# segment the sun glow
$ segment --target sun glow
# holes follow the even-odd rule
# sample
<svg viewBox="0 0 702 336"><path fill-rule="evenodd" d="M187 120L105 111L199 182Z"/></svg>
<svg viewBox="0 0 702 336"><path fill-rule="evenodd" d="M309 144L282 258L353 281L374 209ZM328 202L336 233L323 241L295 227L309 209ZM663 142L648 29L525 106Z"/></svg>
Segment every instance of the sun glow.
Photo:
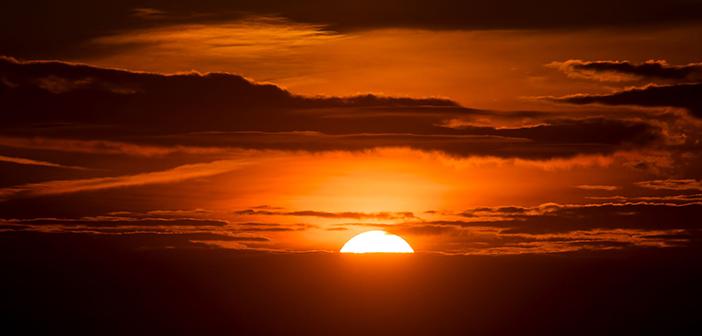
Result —
<svg viewBox="0 0 702 336"><path fill-rule="evenodd" d="M356 235L344 244L340 251L342 253L415 253L412 248L404 239L399 236L387 233L387 232L379 230L375 230L373 231L369 231Z"/></svg>

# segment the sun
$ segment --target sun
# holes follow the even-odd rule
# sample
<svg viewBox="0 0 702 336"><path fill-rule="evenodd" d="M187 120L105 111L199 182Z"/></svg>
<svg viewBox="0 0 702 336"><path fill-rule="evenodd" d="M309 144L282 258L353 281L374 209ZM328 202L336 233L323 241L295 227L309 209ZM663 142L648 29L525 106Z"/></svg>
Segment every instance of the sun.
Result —
<svg viewBox="0 0 702 336"><path fill-rule="evenodd" d="M361 233L355 236L346 242L339 252L343 253L415 253L412 248L404 239L399 236L379 230L374 230Z"/></svg>

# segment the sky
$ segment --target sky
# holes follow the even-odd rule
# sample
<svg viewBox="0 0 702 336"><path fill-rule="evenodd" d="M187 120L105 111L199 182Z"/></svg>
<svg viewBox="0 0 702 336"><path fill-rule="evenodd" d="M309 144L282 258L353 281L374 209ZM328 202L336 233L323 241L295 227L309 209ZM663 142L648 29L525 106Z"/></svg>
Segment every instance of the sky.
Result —
<svg viewBox="0 0 702 336"><path fill-rule="evenodd" d="M418 252L467 255L535 254L595 250L688 247L697 243L702 212L702 44L695 42L702 31L701 2L677 0L661 5L629 1L570 4L548 0L526 4L519 1L367 1L345 2L215 1L184 2L135 0L109 4L78 1L31 3L5 2L1 11L0 62L0 220L3 232L69 233L129 237L145 233L189 238L192 243L221 248L272 251L336 251L354 234L378 228L403 236Z"/></svg>
<svg viewBox="0 0 702 336"><path fill-rule="evenodd" d="M412 335L522 335L683 334L702 329L698 315L702 270L702 0L637 1L401 0L328 1L236 0L13 1L0 1L0 270L0 326L40 334L70 331L75 334ZM338 252L351 237L376 229L405 239L414 255L343 255Z"/></svg>

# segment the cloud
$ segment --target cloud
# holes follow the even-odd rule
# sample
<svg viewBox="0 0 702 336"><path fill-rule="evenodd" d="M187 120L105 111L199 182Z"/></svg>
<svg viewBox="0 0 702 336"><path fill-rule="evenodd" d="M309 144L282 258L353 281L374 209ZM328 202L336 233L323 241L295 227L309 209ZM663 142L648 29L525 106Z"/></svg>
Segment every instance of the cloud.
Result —
<svg viewBox="0 0 702 336"><path fill-rule="evenodd" d="M292 2L282 1L214 1L178 3L162 0L150 1L142 0L104 4L95 4L79 0L62 1L61 5L45 0L26 4L15 2L0 13L0 53L28 56L58 57L92 51L85 49L85 42L118 31L131 31L150 28L188 24L207 25L241 20L251 16L265 16L278 15L294 22L313 23L341 32L381 28L448 29L482 30L489 29L563 29L603 27L637 27L648 25L668 25L701 22L698 14L702 7L698 1L669 0L662 11L659 4L625 0L614 3L602 0L596 0L585 3L565 3L554 0L538 0L525 3L519 0L475 1L469 3L457 0L440 1L414 0L411 5L399 0L383 0L379 1L361 0L352 3L309 0Z"/></svg>
<svg viewBox="0 0 702 336"><path fill-rule="evenodd" d="M684 204L698 202L696 203L702 202L702 194L685 194L681 195L657 196L623 196L619 195L607 196L589 196L585 198L593 200L629 203L643 202L666 203L670 204L675 203L679 203Z"/></svg>
<svg viewBox="0 0 702 336"><path fill-rule="evenodd" d="M110 155L118 154L123 155L150 157L156 157L174 154L189 154L193 155L214 154L224 154L232 151L232 149L202 146L184 146L178 145L164 146L101 140L85 140L58 138L36 137L27 138L21 137L0 136L0 146L24 149L39 150L47 150L65 152Z"/></svg>
<svg viewBox="0 0 702 336"><path fill-rule="evenodd" d="M670 107L685 108L694 116L702 119L702 83L686 83L684 84L662 85L650 85L638 88L627 89L609 94L581 94L559 97L551 97L546 99L558 102L582 105L587 104L598 104L619 106L624 105L628 105L648 107Z"/></svg>
<svg viewBox="0 0 702 336"><path fill-rule="evenodd" d="M132 16L142 19L147 20L156 20L165 18L168 14L166 12L154 8L144 7L141 7L132 9Z"/></svg>
<svg viewBox="0 0 702 336"><path fill-rule="evenodd" d="M485 207L469 209L457 214L445 214L442 218L434 220L412 221L389 226L386 230L399 230L406 233L440 235L445 234L456 238L453 242L479 242L484 240L486 244L496 236L512 237L516 234L521 241L537 241L550 240L554 235L570 241L581 240L585 237L597 240L611 234L618 235L624 232L635 232L639 235L650 234L654 231L696 232L702 228L702 224L690 219L702 216L702 204L694 199L680 200L673 202L660 198L652 198L647 201L630 201L623 199L621 203L565 204L547 203L534 207L506 206L500 207Z"/></svg>
<svg viewBox="0 0 702 336"><path fill-rule="evenodd" d="M653 202L642 202L587 204L564 204L548 203L537 207L479 208L466 210L461 216L471 220L442 220L427 222L423 224L472 228L492 228L499 229L501 233L516 234L541 234L564 233L579 231L604 230L697 230L702 229L702 224L692 219L702 217L702 203L694 202L681 203Z"/></svg>
<svg viewBox="0 0 702 336"><path fill-rule="evenodd" d="M157 238L164 243L177 239L189 239L193 241L239 242L237 244L219 243L215 245L227 248L270 248L279 240L293 240L311 229L318 229L319 234L337 231L357 231L367 227L378 228L398 234L412 241L422 242L422 250L461 254L557 253L582 250L599 250L650 247L687 246L702 227L694 221L702 212L702 203L694 202L675 204L661 200L635 202L591 204L563 204L549 203L534 207L509 206L472 208L460 213L429 213L430 218L411 217L403 218L386 215L333 213L320 211L302 211L277 212L270 216L291 216L312 217L319 215L323 218L338 220L325 224L255 222L216 219L217 216L226 216L226 212L178 211L151 211L143 213L120 212L112 215L75 218L37 218L0 220L0 231L62 233L122 237L127 241L153 240ZM359 220L371 219L373 221L349 223L342 221L349 218ZM199 214L204 218L178 217L189 214ZM175 217L151 217L151 212ZM260 236L256 234L270 234L274 239ZM249 215L252 210L241 212Z"/></svg>
<svg viewBox="0 0 702 336"><path fill-rule="evenodd" d="M72 227L78 226L89 227L163 227L220 227L228 225L230 223L224 220L208 219L186 218L140 218L118 217L108 217L103 216L99 217L86 217L77 219L67 218L40 218L16 220L5 220L6 223L14 223L20 225L34 225L41 226L56 225Z"/></svg>
<svg viewBox="0 0 702 336"><path fill-rule="evenodd" d="M192 57L208 53L221 53L225 51L246 57L256 56L291 54L301 47L320 45L345 38L343 34L328 30L323 25L292 22L279 16L252 16L225 22L167 24L121 32L95 38L86 44L88 49L92 46L120 51L138 46L148 46L155 55L192 55ZM165 13L154 13L141 11L143 19L155 19L164 18Z"/></svg>
<svg viewBox="0 0 702 336"><path fill-rule="evenodd" d="M14 233L41 233L55 235L67 241L71 237L82 237L86 239L107 239L140 248L148 247L155 248L176 248L209 247L213 244L223 243L233 248L243 249L260 248L262 244L271 243L269 238L254 234L258 232L265 232L265 230L242 230L232 227L228 221L217 219L183 218L147 218L104 216L75 218L39 218L17 219L0 219L0 230L3 234Z"/></svg>
<svg viewBox="0 0 702 336"><path fill-rule="evenodd" d="M667 179L663 180L654 180L637 182L636 185L645 188L657 190L674 190L678 191L687 190L693 190L702 191L702 181L697 180L693 179Z"/></svg>
<svg viewBox="0 0 702 336"><path fill-rule="evenodd" d="M529 139L541 143L576 143L583 144L587 143L610 144L637 143L649 143L659 136L655 126L640 121L609 119L601 117L574 119L559 118L559 116L541 119L542 124L510 128L496 128L472 126L468 125L455 127L459 129L469 131L473 134L497 136Z"/></svg>
<svg viewBox="0 0 702 336"><path fill-rule="evenodd" d="M81 170L86 168L79 167L69 166L43 161L34 160L30 159L14 157L0 155L0 162L5 162L17 164L21 165L25 165L56 168L71 169L76 169Z"/></svg>
<svg viewBox="0 0 702 336"><path fill-rule="evenodd" d="M604 81L659 80L684 81L697 81L702 80L702 63L691 63L684 65L670 65L664 60L649 60L642 63L634 63L627 61L596 61L569 60L562 62L553 62L547 66L553 67L573 78L580 78Z"/></svg>
<svg viewBox="0 0 702 336"><path fill-rule="evenodd" d="M616 186L606 185L579 185L575 187L583 190L589 190L610 191L614 191L619 189L620 188Z"/></svg>
<svg viewBox="0 0 702 336"><path fill-rule="evenodd" d="M179 166L171 169L160 171L121 176L92 178L69 180L58 180L27 184L11 187L0 188L0 200L17 198L56 195L119 188L178 182L191 179L212 176L229 172L240 168L246 164L246 160L240 159L238 160L223 160L206 163L191 164Z"/></svg>
<svg viewBox="0 0 702 336"><path fill-rule="evenodd" d="M308 217L331 218L358 219L396 220L399 219L409 219L416 218L412 212L382 212L374 213L352 212L330 212L309 210L291 211L278 211L266 210L247 209L236 211L235 214L243 216L287 216Z"/></svg>
<svg viewBox="0 0 702 336"><path fill-rule="evenodd" d="M702 227L695 219L702 215L702 203L689 201L683 204L675 204L664 201L588 204L562 204L550 203L534 207L520 207L514 206L473 208L457 214L444 213L440 219L427 219L394 224L361 223L341 224L334 226L353 229L357 226L378 227L402 236L411 241L423 242L423 249L441 251L445 253L470 254L561 253L582 250L601 251L611 249L625 249L647 247L682 247L694 244L694 238Z"/></svg>
<svg viewBox="0 0 702 336"><path fill-rule="evenodd" d="M268 238L255 236L239 236L206 232L176 233L178 232L162 233L140 232L102 232L94 231L59 231L46 233L63 239L63 241L70 241L72 237L92 238L101 240L105 239L118 240L122 242L122 244L129 245L139 248L146 247L154 247L167 248L177 247L181 248L188 247L197 247L196 242L203 241L223 241L249 243L265 243L269 241ZM35 231L9 231L15 234L29 234L36 233Z"/></svg>
<svg viewBox="0 0 702 336"><path fill-rule="evenodd" d="M299 223L290 224L268 223L264 223L254 222L252 223L236 223L237 230L241 232L285 232L302 231L315 228L319 228L319 225Z"/></svg>
<svg viewBox="0 0 702 336"><path fill-rule="evenodd" d="M113 125L130 128L130 133L157 132L155 128L149 128L150 123L157 124L162 133L178 131L211 131L216 130L239 131L291 131L310 130L308 125L312 122L312 127L334 133L347 132L362 126L365 130L376 131L372 127L377 121L400 115L406 116L397 127L383 126L382 131L416 131L428 132L437 129L430 123L448 115L454 116L472 112L449 100L437 98L420 98L386 97L368 94L348 97L306 97L295 95L275 85L255 83L237 75L225 73L163 75L152 73L142 73L49 61L36 61L22 62L9 58L0 58L0 73L3 79L0 88L4 93L3 108L11 112L1 115L6 127L35 123L40 120L44 123L69 123L85 125ZM349 118L348 126L338 122L337 118L343 118L350 115L358 118Z"/></svg>
<svg viewBox="0 0 702 336"><path fill-rule="evenodd" d="M116 154L149 157L156 157L175 154L196 155L223 155L240 153L244 150L268 150L316 152L325 151L362 151L380 148L408 148L432 152L436 151L459 157L475 156L537 160L575 157L581 155L611 154L616 151L640 148L655 144L661 137L657 126L641 123L617 122L609 123L612 127L603 124L599 127L583 120L583 128L600 129L600 133L567 132L568 127L557 125L536 130L528 130L523 133L543 140L535 141L531 139L494 135L453 134L362 133L358 134L328 134L317 132L223 132L146 137L140 139L140 143L94 140L80 140L60 138L26 138L20 137L0 138L0 144L15 148L109 155ZM488 129L465 130L477 133L516 133L520 130L507 130L494 132ZM602 135L617 129L621 131L613 134L609 140ZM578 122L568 123L574 126Z"/></svg>
<svg viewBox="0 0 702 336"><path fill-rule="evenodd" d="M255 83L240 76L224 73L166 75L153 73L144 73L52 61L20 61L9 58L0 58L0 69L4 99L0 104L8 112L0 115L4 136L0 138L0 145L29 149L43 149L101 154L121 154L145 156L160 156L172 154L221 154L236 148L320 151L329 150L362 150L384 147L407 147L429 151L439 151L458 156L490 156L531 159L571 157L581 154L609 154L618 150L651 145L662 140L661 117L609 119L601 115L597 116L557 114L540 112L526 113L477 110L463 107L451 100L440 98L387 97L370 94L346 97L313 97L296 95L272 84ZM501 120L526 117L536 123L507 128L500 126ZM37 128L42 128L43 137L35 137ZM493 126L483 122L492 118ZM481 119L481 125L472 122Z"/></svg>

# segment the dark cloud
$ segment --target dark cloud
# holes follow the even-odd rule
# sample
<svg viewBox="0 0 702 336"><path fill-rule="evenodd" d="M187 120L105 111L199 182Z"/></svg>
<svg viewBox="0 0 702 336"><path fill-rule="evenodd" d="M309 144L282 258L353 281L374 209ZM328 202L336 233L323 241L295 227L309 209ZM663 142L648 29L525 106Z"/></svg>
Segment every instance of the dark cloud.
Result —
<svg viewBox="0 0 702 336"><path fill-rule="evenodd" d="M35 232L48 232L67 241L76 236L91 237L98 239L107 239L122 240L124 245L131 245L138 248L189 248L201 246L205 243L227 242L240 249L247 249L249 244L257 245L264 244L270 241L267 237L257 236L254 231L238 230L223 228L230 223L222 220L211 219L177 218L131 218L100 217L96 218L78 218L74 219L46 218L24 219L19 220L11 219L0 219L4 233Z"/></svg>
<svg viewBox="0 0 702 336"><path fill-rule="evenodd" d="M147 227L217 227L228 225L228 221L219 220L184 218L179 218L175 219L169 218L122 218L118 217L106 218L103 217L99 218L88 218L72 219L48 218L13 220L7 222L21 225L35 225L42 226L53 225L70 226L103 227L119 227L124 226Z"/></svg>
<svg viewBox="0 0 702 336"><path fill-rule="evenodd" d="M362 150L380 147L408 147L465 156L476 155L538 159L608 153L631 146L645 146L661 139L660 126L637 119L612 119L582 116L573 118L542 113L506 113L465 108L450 100L437 98L410 98L369 95L346 97L306 97L293 94L274 85L254 83L237 75L223 73L162 75L47 61L23 62L3 57L0 61L0 95L3 108L0 145L19 148L151 156L175 153L205 154L226 152L227 147L294 150ZM540 124L508 128L473 125L472 118L536 118ZM35 138L39 128L46 138ZM462 120L459 125L452 124L452 120Z"/></svg>
<svg viewBox="0 0 702 336"><path fill-rule="evenodd" d="M614 191L620 189L618 186L604 185L579 185L575 187L583 190L594 191L592 190L603 191Z"/></svg>
<svg viewBox="0 0 702 336"><path fill-rule="evenodd" d="M504 215L511 215L522 214L526 213L529 209L524 207L510 206L504 206L502 207L493 207L495 208L486 207L476 208L467 210L462 213L461 216L468 217L481 217L497 215L501 216Z"/></svg>
<svg viewBox="0 0 702 336"><path fill-rule="evenodd" d="M684 194L680 195L651 196L623 196L619 195L607 196L589 196L586 198L593 200L627 203L636 202L653 202L675 204L685 204L693 202L702 202L702 194ZM658 188L658 190L672 190L668 189ZM694 190L693 188L688 190Z"/></svg>
<svg viewBox="0 0 702 336"><path fill-rule="evenodd" d="M205 241L230 241L237 242L235 241L244 242L266 242L270 240L264 237L246 236L238 236L221 234L206 232L195 232L193 233L161 233L155 234L149 233L119 234L123 236L127 235L129 239L158 240L168 241L170 240Z"/></svg>
<svg viewBox="0 0 702 336"><path fill-rule="evenodd" d="M514 128L464 127L460 128L473 134L498 136L529 139L541 143L575 143L582 144L593 143L614 145L627 143L638 144L650 143L659 137L655 128L649 124L641 122L599 118L588 118L575 120L543 120L548 124Z"/></svg>
<svg viewBox="0 0 702 336"><path fill-rule="evenodd" d="M25 158L12 157L8 156L0 155L0 162L13 163L13 164L33 166L46 167L68 169L76 169L80 170L85 169L81 167L77 167L67 166L55 163L43 161L34 160Z"/></svg>
<svg viewBox="0 0 702 336"><path fill-rule="evenodd" d="M399 227L390 227L389 230L393 233L403 236L410 235L443 235L445 234L458 235L457 229L455 227L443 225L421 224L414 224L412 225L406 225Z"/></svg>
<svg viewBox="0 0 702 336"><path fill-rule="evenodd" d="M351 212L331 212L307 210L297 211L280 211L264 210L247 209L236 211L234 214L248 216L254 215L265 216L295 216L308 217L331 218L365 219L391 220L392 219L411 219L416 217L412 212L383 212L373 213Z"/></svg>
<svg viewBox="0 0 702 336"><path fill-rule="evenodd" d="M246 236L239 236L206 232L175 233L173 232L168 233L160 232L156 233L144 232L117 231L110 233L96 233L92 231L80 232L67 231L65 232L60 232L47 233L70 242L71 237L84 237L88 239L101 240L112 239L122 241L122 244L129 245L139 248L144 247L154 247L158 248L175 247L183 248L197 246L197 241L219 241L240 242L263 243L270 241L266 237ZM16 231L3 232L3 234L8 236L22 234L30 234L28 230Z"/></svg>
<svg viewBox="0 0 702 336"><path fill-rule="evenodd" d="M531 234L564 233L576 231L605 229L609 230L618 229L645 230L697 230L702 229L702 224L694 219L702 217L702 204L698 203L674 204L666 203L639 202L635 203L613 203L582 205L569 205L549 204L534 208L520 208L515 212L506 212L500 208L484 208L468 210L463 215L469 218L481 217L485 220L461 221L439 221L432 224L465 227L491 227L503 229L502 233L527 233Z"/></svg>
<svg viewBox="0 0 702 336"><path fill-rule="evenodd" d="M647 107L670 107L685 108L693 115L702 119L702 83L687 83L685 84L661 85L651 85L639 88L627 89L609 94L579 94L568 96L553 98L547 98L553 101L580 105L587 104L594 104L613 105L617 106L624 105L631 105Z"/></svg>
<svg viewBox="0 0 702 336"><path fill-rule="evenodd" d="M312 224L297 223L293 224L267 223L255 222L250 223L238 223L236 224L238 232L283 232L302 231L319 227L319 226Z"/></svg>
<svg viewBox="0 0 702 336"><path fill-rule="evenodd" d="M508 0L468 2L456 0L437 1L421 0L396 0L340 2L309 0L291 2L278 0L260 1L241 0L237 1L213 0L190 2L158 0L154 1L134 0L99 4L84 0L73 0L59 2L43 0L30 2L3 2L0 12L0 53L29 57L54 58L86 52L85 41L115 32L180 23L200 23L232 21L249 16L281 16L297 22L307 22L322 25L334 30L344 31L364 29L401 27L437 29L562 29L604 27L624 27L689 23L700 22L701 2L694 0L671 0L663 6L657 3L628 0L616 2L596 0L585 3L566 3L554 0L540 0L528 2Z"/></svg>
<svg viewBox="0 0 702 336"><path fill-rule="evenodd" d="M0 189L0 200L29 197L67 194L90 191L139 186L154 184L165 184L227 173L242 167L248 163L244 160L222 160L213 162L183 165L168 170L110 177L84 178L80 179L47 181L20 185Z"/></svg>
<svg viewBox="0 0 702 336"><path fill-rule="evenodd" d="M31 123L69 123L131 126L133 132L138 132L151 123L158 123L160 129L167 131L181 130L192 131L234 130L245 131L292 131L309 130L309 121L314 121L317 128L325 127L327 132L338 133L363 126L366 131L410 130L428 132L435 129L430 122L442 117L459 115L472 112L449 100L434 98L404 98L364 95L349 97L304 97L295 95L274 85L254 83L238 75L223 73L166 75L134 72L58 62L19 62L10 58L0 58L0 92L6 113L1 116L6 126ZM408 116L403 123L393 128L393 124L376 129L371 128L374 123L398 115ZM354 116L343 125L336 118L343 118L348 115ZM156 132L152 126L145 131Z"/></svg>
<svg viewBox="0 0 702 336"><path fill-rule="evenodd" d="M555 62L549 65L558 69L571 77L591 79L606 81L645 80L699 81L702 77L702 63L692 63L684 65L670 65L664 60L651 60L641 63L634 63L627 61L593 61L570 60L562 62Z"/></svg>
<svg viewBox="0 0 702 336"><path fill-rule="evenodd" d="M404 237L411 242L422 242L422 250L461 254L565 253L578 250L631 249L645 246L660 247L682 247L695 243L694 238L702 229L695 219L702 215L702 204L693 200L678 203L660 199L635 202L588 204L562 204L550 203L535 207L525 207L513 206L473 208L457 214L443 213L442 219L420 218L394 224L366 222L332 224L329 228L366 229L381 229Z"/></svg>

